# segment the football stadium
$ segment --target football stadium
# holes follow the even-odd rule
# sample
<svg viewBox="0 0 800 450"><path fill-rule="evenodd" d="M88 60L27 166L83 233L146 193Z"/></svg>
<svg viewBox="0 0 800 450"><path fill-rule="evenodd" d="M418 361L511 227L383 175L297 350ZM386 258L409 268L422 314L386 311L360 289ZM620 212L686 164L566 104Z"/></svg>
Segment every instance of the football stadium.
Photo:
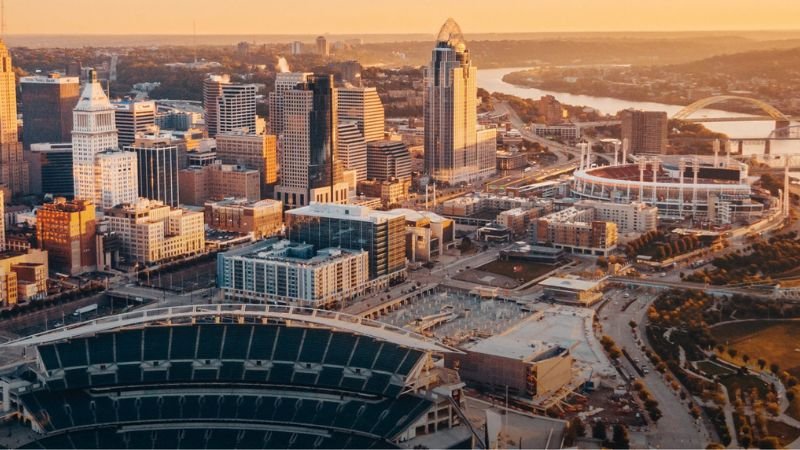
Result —
<svg viewBox="0 0 800 450"><path fill-rule="evenodd" d="M480 445L480 439L463 416L463 385L455 372L442 366L441 355L458 351L437 341L397 327L333 311L273 305L227 304L152 309L105 317L38 334L5 344L5 348L25 349L29 362L18 369L20 375L11 383L7 376L3 387L19 420L29 425L32 431L22 448L392 448L418 446L426 436L438 435L436 442L461 447Z"/></svg>

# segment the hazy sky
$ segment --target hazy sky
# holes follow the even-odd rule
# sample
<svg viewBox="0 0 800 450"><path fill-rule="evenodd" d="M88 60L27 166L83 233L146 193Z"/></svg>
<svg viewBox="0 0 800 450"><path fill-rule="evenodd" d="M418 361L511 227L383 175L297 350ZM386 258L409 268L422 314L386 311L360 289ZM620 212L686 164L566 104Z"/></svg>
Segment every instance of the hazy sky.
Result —
<svg viewBox="0 0 800 450"><path fill-rule="evenodd" d="M192 22L196 21L198 34L428 33L433 35L448 16L454 17L466 33L558 31L592 31L747 30L800 29L800 1L792 0L167 0L5 0L7 34L192 34Z"/></svg>

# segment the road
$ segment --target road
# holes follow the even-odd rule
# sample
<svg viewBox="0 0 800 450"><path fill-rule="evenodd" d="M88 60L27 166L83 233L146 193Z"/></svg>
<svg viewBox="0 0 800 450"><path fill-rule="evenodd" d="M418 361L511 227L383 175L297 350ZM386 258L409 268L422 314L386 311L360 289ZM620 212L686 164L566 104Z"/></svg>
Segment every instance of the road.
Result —
<svg viewBox="0 0 800 450"><path fill-rule="evenodd" d="M662 375L654 370L637 343L637 339L628 322L633 320L637 325L636 329L643 331L646 324L646 312L649 305L657 295L641 288L633 290L609 290L605 295L609 300L600 315L604 333L610 336L621 349L625 349L635 361L640 361L643 366L649 368L649 372L641 379L653 396L659 403L663 416L655 426L647 434L648 445L654 448L704 448L711 440L705 427L698 424L689 414L689 409L667 384ZM634 377L637 373L628 360L622 356L620 360L624 369ZM624 306L632 299L636 299L627 309L623 311ZM627 292L629 298L624 297Z"/></svg>

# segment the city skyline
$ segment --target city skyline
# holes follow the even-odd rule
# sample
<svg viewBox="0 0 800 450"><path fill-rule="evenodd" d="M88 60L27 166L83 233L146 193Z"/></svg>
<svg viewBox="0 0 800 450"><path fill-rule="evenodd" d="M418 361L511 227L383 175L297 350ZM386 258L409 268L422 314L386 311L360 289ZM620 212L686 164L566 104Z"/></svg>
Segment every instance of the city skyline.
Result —
<svg viewBox="0 0 800 450"><path fill-rule="evenodd" d="M337 3L338 8L322 8L322 0L305 0L300 8L273 8L271 4L250 0L241 0L236 8L220 9L210 0L161 2L143 0L133 11L119 1L107 2L103 8L96 8L89 0L77 0L67 4L54 0L42 0L35 9L27 8L25 2L6 2L3 32L7 35L37 35L76 34L143 35L151 34L176 35L197 33L206 35L249 34L271 35L278 34L344 34L421 33L428 34L449 15L454 15L461 25L472 33L617 31L798 30L795 18L800 12L800 5L778 0L708 0L699 4L688 0L641 2L622 0L591 1L587 0L546 1L506 0L503 5L488 9L478 1L460 2L449 0L433 3L426 0L408 0L403 8L387 9L385 4L355 0L344 0ZM127 20L108 21L116 15ZM266 16L271 18L266 26L262 18ZM175 17L183 17L184 21L176 23ZM251 13L241 14L242 9L248 9ZM391 14L392 21L386 21L387 14Z"/></svg>

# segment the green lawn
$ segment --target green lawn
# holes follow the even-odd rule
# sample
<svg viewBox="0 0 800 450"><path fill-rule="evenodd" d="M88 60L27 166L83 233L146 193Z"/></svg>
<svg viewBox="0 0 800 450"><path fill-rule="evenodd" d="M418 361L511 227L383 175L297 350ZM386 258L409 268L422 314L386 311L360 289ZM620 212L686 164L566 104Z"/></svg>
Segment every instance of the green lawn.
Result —
<svg viewBox="0 0 800 450"><path fill-rule="evenodd" d="M761 357L766 360L768 365L774 362L778 364L782 370L786 370L796 376L800 376L800 321L749 321L721 325L711 329L712 334L719 344L731 346L737 350L739 355L748 354L753 362Z"/></svg>
<svg viewBox="0 0 800 450"><path fill-rule="evenodd" d="M552 265L533 262L522 260L510 260L506 261L500 260L496 260L476 268L479 270L509 277L517 280L522 279L524 283L537 278L559 267L558 265Z"/></svg>
<svg viewBox="0 0 800 450"><path fill-rule="evenodd" d="M730 395L734 395L734 393L738 388L743 393L748 393L755 387L763 398L768 393L769 389L768 385L755 375L744 375L732 374L730 375L720 377L720 381L726 386Z"/></svg>

